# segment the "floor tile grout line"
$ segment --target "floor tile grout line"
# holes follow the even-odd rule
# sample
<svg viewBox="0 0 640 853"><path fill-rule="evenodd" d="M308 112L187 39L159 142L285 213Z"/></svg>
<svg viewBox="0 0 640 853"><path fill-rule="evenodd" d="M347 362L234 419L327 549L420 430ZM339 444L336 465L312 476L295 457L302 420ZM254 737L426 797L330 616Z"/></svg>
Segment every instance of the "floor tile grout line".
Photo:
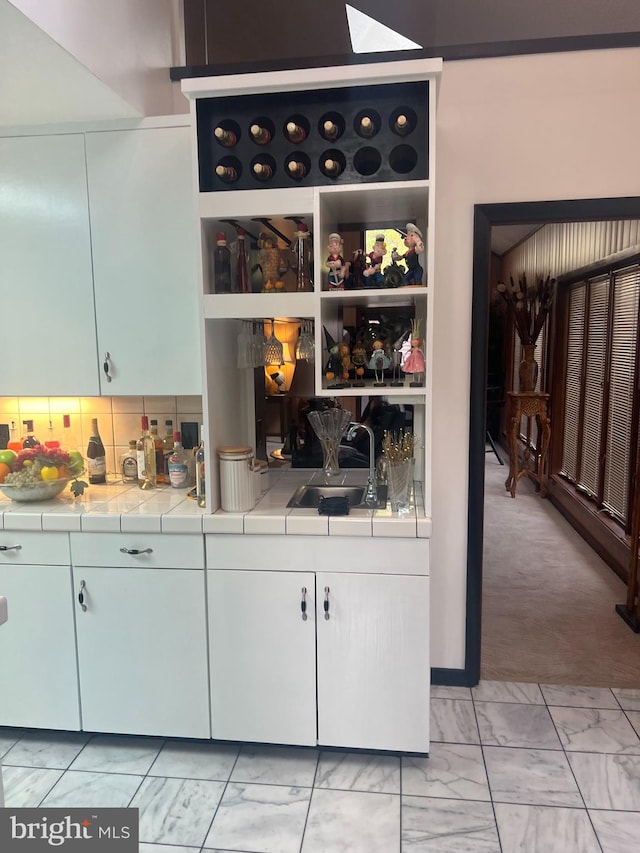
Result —
<svg viewBox="0 0 640 853"><path fill-rule="evenodd" d="M318 775L322 752L322 748L316 747L316 764L313 776L311 791L307 806L303 828L301 836L299 849L298 853L302 853L311 807L313 800L315 790L321 790L316 787L316 782Z"/></svg>
<svg viewBox="0 0 640 853"><path fill-rule="evenodd" d="M208 827L204 835L204 838L202 844L203 848L206 844L207 839L219 810L230 782L231 777L236 766L243 749L243 744L238 747L235 759L231 768L227 779L222 790L221 794Z"/></svg>
<svg viewBox="0 0 640 853"><path fill-rule="evenodd" d="M495 828L499 846L501 853L503 850L502 841L495 807L496 805L494 800L484 751L478 718L475 700L472 695L474 718L476 722L476 726L478 731L479 743L487 784L487 788L489 793L492 812L494 819Z"/></svg>

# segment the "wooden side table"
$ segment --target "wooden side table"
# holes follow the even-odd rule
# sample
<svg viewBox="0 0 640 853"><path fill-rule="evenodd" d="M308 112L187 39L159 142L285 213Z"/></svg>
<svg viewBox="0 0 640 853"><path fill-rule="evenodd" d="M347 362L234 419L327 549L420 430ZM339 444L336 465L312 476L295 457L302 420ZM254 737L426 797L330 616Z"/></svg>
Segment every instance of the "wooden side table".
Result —
<svg viewBox="0 0 640 853"><path fill-rule="evenodd" d="M546 497L546 484L545 463L549 445L551 429L548 409L550 395L545 393L529 393L507 392L507 431L510 467L505 487L514 499L518 480L525 475L536 483L536 488L542 497ZM523 455L522 466L520 466L518 455L520 425L523 415L529 419L535 417L538 426L537 447L534 453L526 446ZM529 467L528 463L533 458L534 464L533 468Z"/></svg>

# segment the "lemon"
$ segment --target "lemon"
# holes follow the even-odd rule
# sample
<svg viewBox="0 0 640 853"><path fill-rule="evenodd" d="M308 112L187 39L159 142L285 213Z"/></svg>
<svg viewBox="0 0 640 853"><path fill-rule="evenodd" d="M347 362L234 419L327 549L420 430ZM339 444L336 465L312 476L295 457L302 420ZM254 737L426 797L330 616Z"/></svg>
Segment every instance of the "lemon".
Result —
<svg viewBox="0 0 640 853"><path fill-rule="evenodd" d="M41 470L40 474L42 481L50 481L58 479L58 468L51 466L44 466Z"/></svg>

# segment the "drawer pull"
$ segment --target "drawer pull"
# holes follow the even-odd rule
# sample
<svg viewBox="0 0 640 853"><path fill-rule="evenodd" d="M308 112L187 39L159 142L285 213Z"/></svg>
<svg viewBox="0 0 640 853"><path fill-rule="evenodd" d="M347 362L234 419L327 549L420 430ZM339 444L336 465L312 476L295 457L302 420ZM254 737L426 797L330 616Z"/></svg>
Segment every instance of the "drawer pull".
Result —
<svg viewBox="0 0 640 853"><path fill-rule="evenodd" d="M1 545L0 546L0 551L21 550L22 546L19 544L11 546Z"/></svg>
<svg viewBox="0 0 640 853"><path fill-rule="evenodd" d="M329 595L330 589L327 585L324 589L325 596L323 605L324 613L324 619L329 621L330 617L329 608L330 610Z"/></svg>
<svg viewBox="0 0 640 853"><path fill-rule="evenodd" d="M301 593L301 605L300 603L301 611L301 617L304 622L308 619L307 610L307 600L306 602L307 588L302 586Z"/></svg>
<svg viewBox="0 0 640 853"><path fill-rule="evenodd" d="M131 555L135 555L150 554L153 552L153 548L139 549L130 549L124 547L120 548L120 552L126 554Z"/></svg>
<svg viewBox="0 0 640 853"><path fill-rule="evenodd" d="M87 612L87 606L85 602L84 590L86 589L86 584L85 580L80 580L80 590L78 596L78 601L80 605L83 612Z"/></svg>

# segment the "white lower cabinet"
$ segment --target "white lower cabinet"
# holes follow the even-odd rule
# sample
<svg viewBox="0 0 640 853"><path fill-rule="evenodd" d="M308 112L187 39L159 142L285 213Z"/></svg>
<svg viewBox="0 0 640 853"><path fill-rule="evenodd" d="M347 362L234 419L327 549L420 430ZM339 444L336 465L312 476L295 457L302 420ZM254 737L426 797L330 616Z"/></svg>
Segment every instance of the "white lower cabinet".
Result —
<svg viewBox="0 0 640 853"><path fill-rule="evenodd" d="M204 570L74 566L73 573L76 614L78 658L83 730L89 731L202 738L210 737L206 643ZM81 593L86 610L82 609L79 597Z"/></svg>
<svg viewBox="0 0 640 853"><path fill-rule="evenodd" d="M212 737L222 739L404 751L429 752L429 579L425 576L316 572L209 570L208 592L209 602L212 720ZM300 604L306 603L306 621Z"/></svg>
<svg viewBox="0 0 640 853"><path fill-rule="evenodd" d="M80 730L80 719L75 651L73 608L67 546L67 565L39 565L18 563L0 565L0 590L8 603L8 619L0 632L0 726L8 726L76 730ZM25 538L25 534L18 534L18 538Z"/></svg>

